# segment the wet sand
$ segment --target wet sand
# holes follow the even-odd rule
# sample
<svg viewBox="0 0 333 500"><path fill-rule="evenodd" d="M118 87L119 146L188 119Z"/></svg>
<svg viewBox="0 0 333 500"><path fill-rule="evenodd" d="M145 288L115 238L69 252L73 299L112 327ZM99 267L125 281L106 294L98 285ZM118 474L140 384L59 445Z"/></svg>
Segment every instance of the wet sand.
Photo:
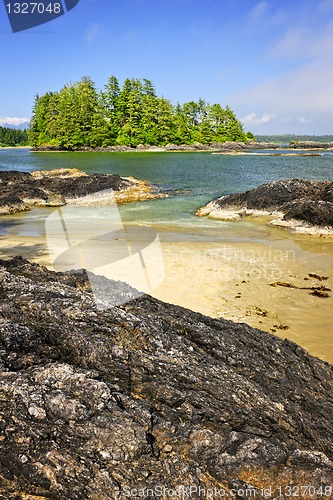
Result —
<svg viewBox="0 0 333 500"><path fill-rule="evenodd" d="M313 236L304 235L292 236L282 229L272 228L266 229L265 238L252 241L203 241L188 234L164 228L155 228L159 233L165 268L165 278L159 286L151 291L151 295L166 302L180 305L213 317L222 317L238 322L244 322L284 338L286 337L301 345L312 354L333 363L333 242ZM0 237L0 257L4 258L19 255L46 266L51 266L43 235L16 234L14 229L12 234L6 234ZM140 227L136 227L138 238L145 238ZM323 293L323 297L312 294Z"/></svg>
<svg viewBox="0 0 333 500"><path fill-rule="evenodd" d="M243 243L214 244L190 243L163 243L163 247L166 271L166 278L164 283L154 291L153 295L162 300L183 306L214 317L222 317L238 322L244 322L284 338L288 338L301 345L312 354L333 363L333 292L326 292L329 296L324 298L312 295L316 288L323 287L333 289L333 278L332 257L324 256L320 259L315 255L305 261L290 250L282 250L270 245ZM299 288L278 285L279 281L282 285L291 285ZM327 276L327 280L320 279ZM317 276L312 278L309 274Z"/></svg>

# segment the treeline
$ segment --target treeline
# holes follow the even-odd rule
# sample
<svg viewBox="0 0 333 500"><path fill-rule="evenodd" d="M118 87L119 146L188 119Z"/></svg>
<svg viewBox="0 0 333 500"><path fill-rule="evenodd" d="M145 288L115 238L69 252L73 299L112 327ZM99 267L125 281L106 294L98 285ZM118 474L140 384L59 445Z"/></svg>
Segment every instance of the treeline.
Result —
<svg viewBox="0 0 333 500"><path fill-rule="evenodd" d="M28 135L27 130L14 129L7 127L0 127L0 147L13 146L23 146L28 145Z"/></svg>
<svg viewBox="0 0 333 500"><path fill-rule="evenodd" d="M148 145L187 144L198 142L205 144L229 141L246 141L254 136L250 133L245 134L241 123L229 107L222 108L220 104L211 105L201 98L196 102L192 101L174 106L166 98L157 96L153 83L146 79L126 79L121 88L116 76L111 76L102 92L97 91L93 82L89 77L84 77L78 82L66 85L58 92L48 92L41 96L36 96L29 131L30 144L35 148L48 145L71 150L85 146L92 147L102 147L120 145L135 147L140 144Z"/></svg>
<svg viewBox="0 0 333 500"><path fill-rule="evenodd" d="M333 142L333 135L322 135L318 136L314 135L306 135L284 134L280 135L256 135L257 142L270 142L278 144L287 144L308 141L315 142L328 143Z"/></svg>

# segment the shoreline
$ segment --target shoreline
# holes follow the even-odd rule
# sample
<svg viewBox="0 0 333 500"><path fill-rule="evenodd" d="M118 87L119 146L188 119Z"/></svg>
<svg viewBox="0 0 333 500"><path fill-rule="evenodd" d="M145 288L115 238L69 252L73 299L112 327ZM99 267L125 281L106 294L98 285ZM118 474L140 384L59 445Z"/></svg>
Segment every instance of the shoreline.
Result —
<svg viewBox="0 0 333 500"><path fill-rule="evenodd" d="M322 244L312 238L303 237L299 242L295 242L291 236L287 239L278 239L273 235L264 242L236 241L221 242L203 241L186 241L181 232L151 226L159 234L165 267L165 279L158 287L150 291L150 295L166 302L182 306L194 311L216 318L222 317L236 322L243 323L269 332L282 338L287 338L301 345L313 355L332 363L333 359L333 340L330 334L333 328L333 322L331 313L333 305L333 275L332 271L333 249L330 242L326 242L327 250L323 250ZM44 236L22 236L11 234L0 237L0 258L9 258L19 254L34 262L50 267ZM313 295L323 287L330 290L323 297ZM142 227L130 225L137 233L139 241L142 236ZM318 251L323 252L318 260Z"/></svg>
<svg viewBox="0 0 333 500"><path fill-rule="evenodd" d="M321 146L316 145L315 147L310 145L298 146L289 145L285 146L280 144L272 143L236 143L223 143L216 145L210 145L198 144L188 145L184 144L180 145L154 146L139 146L135 147L125 146L89 147L81 147L77 149L70 150L49 146L34 148L31 146L6 146L0 147L0 150L28 149L33 153L197 153L208 153L216 155L232 155L239 156L244 155L259 154L265 156L309 156L313 157L320 156L323 151L333 152L333 144L324 144ZM274 150L274 153L255 153L255 151L264 151ZM279 151L288 151L288 153L279 153ZM312 151L307 153L300 153L303 151Z"/></svg>
<svg viewBox="0 0 333 500"><path fill-rule="evenodd" d="M0 150L7 149L31 149L31 146L0 146Z"/></svg>
<svg viewBox="0 0 333 500"><path fill-rule="evenodd" d="M245 219L254 222L259 219L265 219L267 225L281 228L287 230L291 233L296 234L303 234L316 237L333 239L333 227L324 227L313 224L309 224L304 221L298 220L297 219L283 220L284 212L276 212L260 210L246 210L248 209L237 210L229 209L221 210L219 214L206 214L204 210L207 206L197 209L196 215L200 217L207 217L212 220L228 221L235 222Z"/></svg>
<svg viewBox="0 0 333 500"><path fill-rule="evenodd" d="M197 142L190 144L180 144L182 145L168 144L164 146L143 145L139 145L135 147L121 145L117 146L95 147L80 147L74 150L66 150L52 146L43 146L33 149L32 147L32 152L205 152L217 154L246 154L250 151L265 150L290 151L289 155L297 156L297 151L309 150L313 152L320 151L333 151L333 143L300 143L296 145L290 144L285 146L280 144L250 141L246 143L233 141L227 141L223 143L202 144ZM313 156L317 156L315 153Z"/></svg>

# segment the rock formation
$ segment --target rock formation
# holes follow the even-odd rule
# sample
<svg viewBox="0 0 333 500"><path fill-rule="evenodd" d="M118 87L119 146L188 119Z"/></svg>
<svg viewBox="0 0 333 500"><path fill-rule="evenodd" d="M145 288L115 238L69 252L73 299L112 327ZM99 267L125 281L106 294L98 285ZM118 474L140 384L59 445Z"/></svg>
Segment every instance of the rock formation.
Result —
<svg viewBox="0 0 333 500"><path fill-rule="evenodd" d="M101 191L112 190L118 203L122 203L147 199L162 196L157 191L155 187L145 182L130 177L124 178L114 174L87 174L76 169L59 169L47 171L22 172L16 171L0 171L0 184L1 188L0 199L0 216L28 210L34 206L48 206L53 207L62 205L92 202L88 197Z"/></svg>
<svg viewBox="0 0 333 500"><path fill-rule="evenodd" d="M311 181L300 179L288 179L284 180L273 181L246 192L224 196L209 203L197 211L197 215L222 220L238 220L247 215L277 215L281 218L273 223L279 225L299 225L303 223L316 226L333 228L333 181Z"/></svg>
<svg viewBox="0 0 333 500"><path fill-rule="evenodd" d="M310 498L302 486L312 487L313 498L328 498L333 481L333 366L311 356L300 346L244 324L210 318L145 296L118 307L103 311L96 309L85 274L81 272L54 273L20 258L0 262L1 313L0 318L0 401L0 499L88 499L163 498L161 491L184 493L184 498L203 498L203 492L217 490L215 498L249 498L249 491L256 492L255 498L285 498L291 486L298 488L298 498ZM112 293L128 293L128 287L117 282L107 282ZM271 497L263 491L271 489Z"/></svg>
<svg viewBox="0 0 333 500"><path fill-rule="evenodd" d="M333 143L331 142L326 143L313 141L291 141L290 145L289 143L289 148L299 149L303 149L326 150L332 150L333 148Z"/></svg>

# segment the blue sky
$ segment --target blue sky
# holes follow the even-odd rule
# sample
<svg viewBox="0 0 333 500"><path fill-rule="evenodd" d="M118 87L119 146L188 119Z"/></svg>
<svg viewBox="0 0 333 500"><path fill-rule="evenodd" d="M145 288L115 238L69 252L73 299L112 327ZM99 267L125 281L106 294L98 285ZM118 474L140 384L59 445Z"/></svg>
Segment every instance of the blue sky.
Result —
<svg viewBox="0 0 333 500"><path fill-rule="evenodd" d="M29 118L34 96L50 90L59 90L65 83L77 81L84 75L90 75L98 88L102 88L112 73L122 82L126 77L147 78L154 82L157 92L175 103L203 98L212 103L216 102L230 106L244 123L246 130L264 134L287 133L333 134L333 0L80 0L79 4L65 15L45 25L15 34L11 32L4 5L0 4L1 73L0 86L0 124L9 121L19 123L13 118Z"/></svg>

